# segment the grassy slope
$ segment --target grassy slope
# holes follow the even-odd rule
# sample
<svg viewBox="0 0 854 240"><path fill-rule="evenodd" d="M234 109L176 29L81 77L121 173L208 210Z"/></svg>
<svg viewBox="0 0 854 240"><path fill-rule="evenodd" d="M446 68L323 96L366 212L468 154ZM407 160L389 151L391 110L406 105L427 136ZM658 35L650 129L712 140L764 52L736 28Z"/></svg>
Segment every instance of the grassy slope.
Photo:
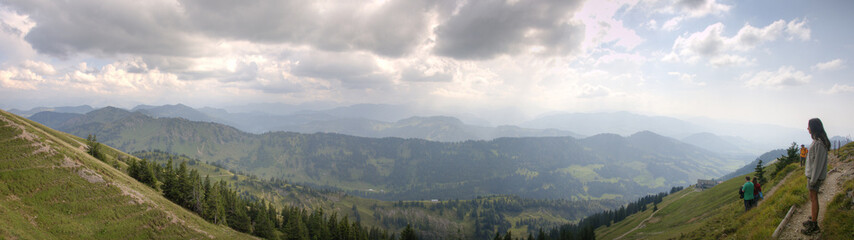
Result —
<svg viewBox="0 0 854 240"><path fill-rule="evenodd" d="M121 171L86 154L81 148L81 139L66 135L1 110L0 117L7 121L0 121L0 177L0 238L51 239L78 239L83 238L112 239L129 237L145 239L155 238L160 239L220 238L237 239L250 237L225 227L211 224L163 198L160 194L129 177ZM113 149L106 149L113 156L117 156ZM21 138L25 131L30 139Z"/></svg>
<svg viewBox="0 0 854 240"><path fill-rule="evenodd" d="M819 225L823 226L823 236L827 239L849 239L854 237L854 178L844 183L841 192L834 197L832 202L828 204L824 217L824 221ZM840 160L844 162L854 161L854 141L840 148L836 152Z"/></svg>
<svg viewBox="0 0 854 240"><path fill-rule="evenodd" d="M770 235L791 205L801 203L806 200L803 187L805 183L805 177L795 174L779 189L775 195L765 199L762 205L745 214L743 207L743 200L739 199L737 193L737 188L743 184L743 176L729 180L705 191L695 192L694 188L690 187L675 194L667 196L662 203L658 205L659 211L645 226L626 235L623 239L638 239L643 238L664 239L685 237L693 239L700 238L707 238L711 239L728 238L740 239L744 238L761 239ZM651 204L646 211L630 216L625 220L608 227L602 227L596 230L597 239L612 239L622 235L632 229L651 214ZM803 170L794 164L788 166L770 180L762 189L768 191L783 179L789 171ZM767 174L774 166L768 166L765 170ZM748 231L748 229L758 229L758 231Z"/></svg>

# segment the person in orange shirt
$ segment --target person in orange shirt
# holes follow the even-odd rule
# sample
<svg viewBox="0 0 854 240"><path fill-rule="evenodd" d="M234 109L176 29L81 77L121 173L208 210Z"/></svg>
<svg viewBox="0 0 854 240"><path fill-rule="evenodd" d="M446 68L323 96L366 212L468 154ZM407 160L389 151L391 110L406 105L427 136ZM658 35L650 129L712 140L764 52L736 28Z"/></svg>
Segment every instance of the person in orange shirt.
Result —
<svg viewBox="0 0 854 240"><path fill-rule="evenodd" d="M806 149L802 143L801 147L800 152L800 165L803 166L804 166L805 160L808 153L807 147Z"/></svg>

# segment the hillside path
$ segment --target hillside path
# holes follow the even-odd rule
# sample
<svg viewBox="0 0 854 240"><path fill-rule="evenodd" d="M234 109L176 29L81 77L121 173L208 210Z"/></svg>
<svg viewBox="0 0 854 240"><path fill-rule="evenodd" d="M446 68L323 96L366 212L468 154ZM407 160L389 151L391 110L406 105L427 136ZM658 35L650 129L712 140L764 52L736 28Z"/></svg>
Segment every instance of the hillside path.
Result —
<svg viewBox="0 0 854 240"><path fill-rule="evenodd" d="M767 193L763 192L763 198L765 197L769 197L774 195L779 187L783 185L782 183L784 183L794 174L799 171L793 171L789 173L788 173L786 177L785 177L779 182L770 190ZM757 204L757 206L762 204L765 201L759 201Z"/></svg>
<svg viewBox="0 0 854 240"><path fill-rule="evenodd" d="M825 210L827 205L832 199L841 189L844 182L854 176L854 162L850 161L841 163L834 154L829 154L829 163L833 168L828 171L827 177L821 187L818 195L820 208L818 216L819 226L822 227L821 223L825 216ZM797 206L791 218L784 228L779 239L822 239L819 233L810 237L799 232L803 229L802 223L808 220L811 214L811 206L809 200L801 205Z"/></svg>
<svg viewBox="0 0 854 240"><path fill-rule="evenodd" d="M637 226L618 237L613 239L616 240L621 239L630 233L640 228L644 227L646 222L647 222L652 218L654 217L655 213L659 212L657 211L655 211L648 217L640 222ZM680 199L692 193L694 191L690 192L681 196L680 196L679 200ZM662 209L658 209L659 211Z"/></svg>

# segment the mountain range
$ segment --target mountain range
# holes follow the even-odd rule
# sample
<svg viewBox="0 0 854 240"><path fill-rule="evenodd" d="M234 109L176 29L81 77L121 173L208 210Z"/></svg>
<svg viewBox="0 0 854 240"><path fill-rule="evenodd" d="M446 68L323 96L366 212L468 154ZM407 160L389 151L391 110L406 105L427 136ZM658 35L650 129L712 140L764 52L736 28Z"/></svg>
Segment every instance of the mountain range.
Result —
<svg viewBox="0 0 854 240"><path fill-rule="evenodd" d="M698 178L718 177L744 164L746 159L736 159L648 131L641 132L625 137L613 134L601 134L581 139L570 137L548 137L500 138L488 141L437 142L420 139L382 138L369 138L327 133L304 134L291 132L248 133L217 123L192 121L180 118L155 118L142 113L107 107L70 119L54 128L80 136L94 134L105 143L127 152L154 149L183 154L266 178L276 177L317 186L340 188L363 196L381 199L473 198L480 195L510 194L539 198L556 198L579 199L620 197L630 199L674 186L690 184Z"/></svg>

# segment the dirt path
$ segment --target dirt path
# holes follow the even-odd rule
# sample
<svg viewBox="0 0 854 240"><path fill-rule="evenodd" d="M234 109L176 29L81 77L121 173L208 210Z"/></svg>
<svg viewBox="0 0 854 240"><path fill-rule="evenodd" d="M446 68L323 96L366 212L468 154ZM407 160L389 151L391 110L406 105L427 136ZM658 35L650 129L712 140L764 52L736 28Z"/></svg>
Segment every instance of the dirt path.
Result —
<svg viewBox="0 0 854 240"><path fill-rule="evenodd" d="M821 221L824 219L826 206L839 191L846 180L851 178L854 171L854 162L849 161L841 164L835 155L830 154L828 160L833 168L829 171L824 183L820 188L818 196L820 209L818 217L819 225L821 227ZM799 232L803 229L802 222L807 221L811 213L811 203L808 201L801 205L797 206L791 218L784 228L782 233L779 239L821 239L820 234L809 236L804 235Z"/></svg>
<svg viewBox="0 0 854 240"><path fill-rule="evenodd" d="M622 239L624 237L630 233L645 226L646 221L647 222L654 217L655 213L659 212L657 211L655 211L648 217L640 222L637 226L618 237L614 238L614 240ZM680 199L694 192L690 192L688 193L683 195L678 199ZM660 208L659 211L661 210Z"/></svg>

